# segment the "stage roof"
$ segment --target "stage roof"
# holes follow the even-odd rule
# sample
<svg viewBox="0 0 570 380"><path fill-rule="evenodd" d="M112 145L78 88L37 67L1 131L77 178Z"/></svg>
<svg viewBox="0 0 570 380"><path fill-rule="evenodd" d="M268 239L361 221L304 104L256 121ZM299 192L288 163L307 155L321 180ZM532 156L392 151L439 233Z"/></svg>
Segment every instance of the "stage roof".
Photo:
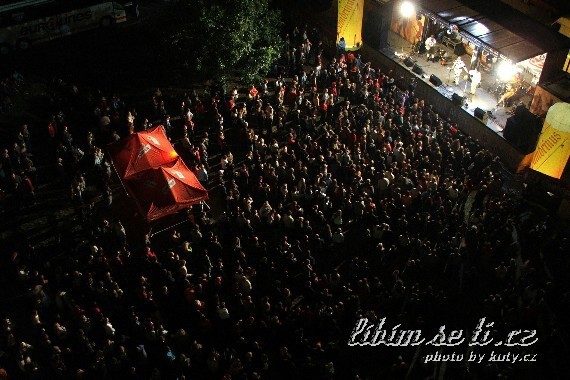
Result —
<svg viewBox="0 0 570 380"><path fill-rule="evenodd" d="M564 45L558 35L543 25L533 20L513 9L505 10L501 6L488 1L479 4L477 0L471 1L477 9L485 8L485 15L471 7L454 0L422 0L420 4L422 9L445 23L457 25L461 31L482 42L489 47L515 62L520 62L544 53L562 48Z"/></svg>

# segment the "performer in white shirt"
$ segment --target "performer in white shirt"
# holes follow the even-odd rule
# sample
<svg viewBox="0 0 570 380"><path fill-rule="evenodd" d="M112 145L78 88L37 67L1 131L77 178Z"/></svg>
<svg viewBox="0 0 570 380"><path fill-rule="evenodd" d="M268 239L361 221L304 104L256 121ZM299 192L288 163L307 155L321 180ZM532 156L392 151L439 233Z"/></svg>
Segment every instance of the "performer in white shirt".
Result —
<svg viewBox="0 0 570 380"><path fill-rule="evenodd" d="M449 69L454 71L454 84L458 86L460 78L462 72L465 71L466 73L468 72L464 63L461 58L462 57L457 57L457 58L453 63L452 67Z"/></svg>
<svg viewBox="0 0 570 380"><path fill-rule="evenodd" d="M426 54L426 58L429 62L430 59L434 59L435 55L435 46L437 42L434 36L435 35L432 35L426 39L425 43L425 47L427 52Z"/></svg>
<svg viewBox="0 0 570 380"><path fill-rule="evenodd" d="M474 69L469 71L469 74L471 78L471 92L470 92L473 96L475 93L477 88L481 81L481 74L476 68Z"/></svg>

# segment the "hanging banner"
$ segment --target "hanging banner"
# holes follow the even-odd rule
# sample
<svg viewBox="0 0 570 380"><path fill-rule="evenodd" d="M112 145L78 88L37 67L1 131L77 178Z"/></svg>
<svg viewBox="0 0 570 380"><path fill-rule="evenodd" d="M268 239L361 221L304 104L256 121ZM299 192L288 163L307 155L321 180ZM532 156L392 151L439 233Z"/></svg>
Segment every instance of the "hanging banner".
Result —
<svg viewBox="0 0 570 380"><path fill-rule="evenodd" d="M518 66L533 76L539 78L542 72L547 55L547 53L539 55L520 62L515 65Z"/></svg>
<svg viewBox="0 0 570 380"><path fill-rule="evenodd" d="M346 45L346 50L353 51L360 49L362 42L362 24L363 18L364 0L339 0L338 5L337 36L337 45L341 38L344 38Z"/></svg>
<svg viewBox="0 0 570 380"><path fill-rule="evenodd" d="M570 156L570 104L561 102L553 105L549 108L531 165L531 169L555 178L560 179Z"/></svg>
<svg viewBox="0 0 570 380"><path fill-rule="evenodd" d="M570 73L570 49L567 55L567 57L563 66L563 70L568 73Z"/></svg>

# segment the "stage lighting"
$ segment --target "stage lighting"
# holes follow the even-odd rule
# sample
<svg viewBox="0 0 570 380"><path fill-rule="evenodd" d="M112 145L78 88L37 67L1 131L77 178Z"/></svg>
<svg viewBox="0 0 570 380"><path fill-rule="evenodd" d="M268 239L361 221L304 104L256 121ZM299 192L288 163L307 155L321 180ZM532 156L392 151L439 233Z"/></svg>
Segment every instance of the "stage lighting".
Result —
<svg viewBox="0 0 570 380"><path fill-rule="evenodd" d="M497 73L500 80L505 81L510 81L515 74L516 70L515 66L510 63L511 62L504 61L502 62L501 62L498 68Z"/></svg>
<svg viewBox="0 0 570 380"><path fill-rule="evenodd" d="M415 6L409 1L405 1L401 3L400 7L400 11L401 15L405 18L408 18L412 16L413 13L414 15L415 10Z"/></svg>

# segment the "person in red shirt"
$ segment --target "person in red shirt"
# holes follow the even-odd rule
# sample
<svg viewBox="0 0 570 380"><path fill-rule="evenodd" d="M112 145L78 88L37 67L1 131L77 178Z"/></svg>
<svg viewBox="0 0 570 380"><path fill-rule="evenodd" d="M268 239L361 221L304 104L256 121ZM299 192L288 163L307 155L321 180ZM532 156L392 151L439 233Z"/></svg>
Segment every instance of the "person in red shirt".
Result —
<svg viewBox="0 0 570 380"><path fill-rule="evenodd" d="M333 96L335 99L338 95L338 90L336 84L336 82L332 82L331 85L331 87L329 91L332 97Z"/></svg>
<svg viewBox="0 0 570 380"><path fill-rule="evenodd" d="M252 85L249 92L249 96L250 100L253 100L257 98L259 92L258 91L255 86L256 85Z"/></svg>
<svg viewBox="0 0 570 380"><path fill-rule="evenodd" d="M328 105L326 101L321 101L319 105L319 116L320 120L324 120L326 118L328 107Z"/></svg>
<svg viewBox="0 0 570 380"><path fill-rule="evenodd" d="M48 126L48 132L50 136L52 139L55 138L56 131L56 127L51 123L49 123Z"/></svg>
<svg viewBox="0 0 570 380"><path fill-rule="evenodd" d="M33 204L35 204L37 200L35 193L35 189L31 179L23 172L21 174L21 188L23 199L26 203L27 199L26 198L30 197L33 202Z"/></svg>
<svg viewBox="0 0 570 380"><path fill-rule="evenodd" d="M150 247L146 247L147 251L147 259L152 263L156 262L157 261L157 257L155 253L152 251Z"/></svg>

